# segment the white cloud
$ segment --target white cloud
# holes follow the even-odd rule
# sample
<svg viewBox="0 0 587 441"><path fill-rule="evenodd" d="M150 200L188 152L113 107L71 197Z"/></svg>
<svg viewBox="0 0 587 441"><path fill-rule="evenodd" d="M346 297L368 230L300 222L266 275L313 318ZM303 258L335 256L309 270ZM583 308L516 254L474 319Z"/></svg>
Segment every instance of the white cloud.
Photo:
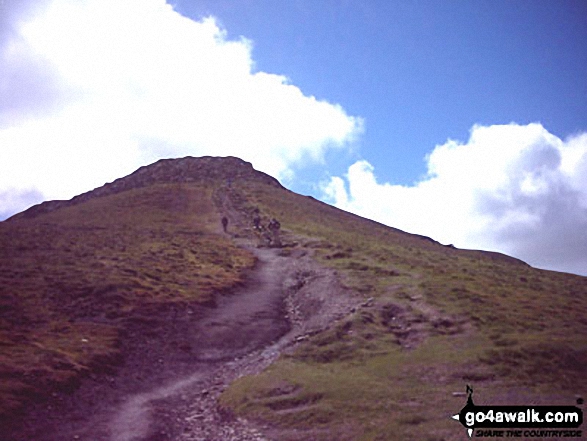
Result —
<svg viewBox="0 0 587 441"><path fill-rule="evenodd" d="M10 31L0 35L0 191L3 212L22 210L30 203L30 198L16 198L18 194L29 195L31 191L41 192L46 198L68 198L126 174L161 157L212 155L235 155L252 162L257 168L281 178L291 176L293 166L303 165L306 161L321 162L327 149L347 148L362 131L362 119L347 115L341 107L304 94L284 76L255 71L252 56L252 43L246 39L230 40L212 18L196 22L177 13L163 0L50 0L11 14ZM7 1L7 11L19 3Z"/></svg>
<svg viewBox="0 0 587 441"><path fill-rule="evenodd" d="M376 182L375 169L366 161L358 161L350 167L346 179L334 176L324 189L325 199L341 208L409 232L426 235L446 244L451 243L459 247L500 251L518 257L535 266L587 275L587 133L580 134L561 141L539 124L521 125L474 126L467 144L449 140L445 144L437 146L427 158L428 176L413 186L394 185Z"/></svg>

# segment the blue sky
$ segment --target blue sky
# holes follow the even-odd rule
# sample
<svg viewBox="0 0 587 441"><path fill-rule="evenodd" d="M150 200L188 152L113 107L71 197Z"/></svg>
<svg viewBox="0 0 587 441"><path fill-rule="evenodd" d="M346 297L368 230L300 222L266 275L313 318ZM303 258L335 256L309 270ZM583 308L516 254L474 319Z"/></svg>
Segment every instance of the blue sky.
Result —
<svg viewBox="0 0 587 441"><path fill-rule="evenodd" d="M244 36L254 41L253 55L257 69L285 75L305 93L342 105L348 113L365 118L365 130L357 155L377 164L380 179L400 184L411 184L426 172L424 157L438 144L444 143L448 138L466 140L473 124L541 123L553 134L564 137L587 129L587 4L583 1L428 1L221 1L180 1L175 4L178 11L195 18L214 14L232 38ZM331 172L340 172L346 164L341 160L329 167Z"/></svg>
<svg viewBox="0 0 587 441"><path fill-rule="evenodd" d="M206 155L240 157L276 177L294 191L311 195L345 210L458 247L493 250L516 256L538 267L587 275L587 4L584 0L370 1L175 0L0 0L0 221L43 200L67 199L130 173L161 158Z"/></svg>

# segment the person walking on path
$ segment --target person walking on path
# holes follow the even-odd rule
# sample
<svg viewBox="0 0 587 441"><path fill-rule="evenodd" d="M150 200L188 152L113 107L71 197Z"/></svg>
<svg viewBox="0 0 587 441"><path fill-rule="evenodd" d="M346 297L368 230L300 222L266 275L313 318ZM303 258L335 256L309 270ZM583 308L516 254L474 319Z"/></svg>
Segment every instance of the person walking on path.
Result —
<svg viewBox="0 0 587 441"><path fill-rule="evenodd" d="M269 230L271 234L271 245L277 247L281 247L281 242L279 232L281 226L279 222L274 217L269 223L267 227Z"/></svg>

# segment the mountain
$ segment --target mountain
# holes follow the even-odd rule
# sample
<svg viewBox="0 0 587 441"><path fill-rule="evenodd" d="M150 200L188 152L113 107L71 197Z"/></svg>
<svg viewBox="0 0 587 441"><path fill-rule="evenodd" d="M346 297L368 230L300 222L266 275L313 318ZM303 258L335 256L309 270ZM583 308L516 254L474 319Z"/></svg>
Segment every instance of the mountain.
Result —
<svg viewBox="0 0 587 441"><path fill-rule="evenodd" d="M281 247L274 250L297 278L286 291L298 308L299 321L322 314L321 325L299 335L268 368L236 379L218 397L218 407L225 415L242 417L259 425L272 439L453 439L462 428L448 417L463 408L462 390L472 383L476 396L491 404L575 404L576 395L584 396L587 373L587 278L533 268L513 257L481 251L462 250L370 221L285 189L278 181L237 158L190 158L162 160L69 201L44 202L0 223L0 413L5 425L57 396L74 394L88 381L100 386L142 357L155 362L195 352L201 343L184 338L186 326L201 322L217 307L219 299L251 283L251 277L261 264L255 247L268 247L268 232L255 231L252 220L257 214L263 226L275 217L281 224ZM303 303L304 289L326 274L330 274L321 302L337 303L338 296L355 305L327 317L316 303ZM301 259L310 259L315 269L293 271ZM228 232L223 232L220 217L228 218ZM156 368L148 368L143 375L158 375Z"/></svg>

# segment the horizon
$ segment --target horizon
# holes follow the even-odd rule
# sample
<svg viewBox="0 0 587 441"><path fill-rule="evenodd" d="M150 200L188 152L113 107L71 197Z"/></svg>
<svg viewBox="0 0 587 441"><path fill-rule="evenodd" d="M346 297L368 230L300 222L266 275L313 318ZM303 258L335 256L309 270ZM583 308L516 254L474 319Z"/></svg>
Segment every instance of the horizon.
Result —
<svg viewBox="0 0 587 441"><path fill-rule="evenodd" d="M178 161L186 159L214 158L227 159L237 159L242 161L246 164L252 165L255 172L265 173L260 170L255 169L253 164L238 157L234 156L220 156L206 155L195 157L190 155L180 158L161 158L152 163L141 166L128 175L116 179L101 186L80 194L76 195L69 199L61 200L47 200L32 206L21 212L15 214L8 218L0 220L2 222L29 209L47 202L68 202L80 195L90 193L116 181L127 178L134 174L140 170L151 166L162 161ZM366 220L371 221L383 226L398 230L397 228L386 224L337 207L333 206L335 208L348 213L356 215ZM443 244L452 248L473 251L477 251L496 252L494 251L477 249L475 248L464 248L456 247L452 244ZM411 234L440 243L433 238L415 233L411 233L401 230L403 233ZM267 175L277 180L281 184L278 179L269 174ZM282 186L287 190L294 191L284 186ZM295 192L296 194L305 195ZM325 202L323 201L317 200L320 202Z"/></svg>
<svg viewBox="0 0 587 441"><path fill-rule="evenodd" d="M516 257L536 267L587 275L587 105L587 31L585 2L569 0L555 4L546 1L425 3L417 2L290 2L277 6L265 0L251 2L179 0L171 5L162 0L120 2L89 0L81 4L61 0L0 1L0 175L0 221L44 200L67 199L122 177L159 159L206 155L239 157L279 180L286 187L383 224L461 248L496 251Z"/></svg>

